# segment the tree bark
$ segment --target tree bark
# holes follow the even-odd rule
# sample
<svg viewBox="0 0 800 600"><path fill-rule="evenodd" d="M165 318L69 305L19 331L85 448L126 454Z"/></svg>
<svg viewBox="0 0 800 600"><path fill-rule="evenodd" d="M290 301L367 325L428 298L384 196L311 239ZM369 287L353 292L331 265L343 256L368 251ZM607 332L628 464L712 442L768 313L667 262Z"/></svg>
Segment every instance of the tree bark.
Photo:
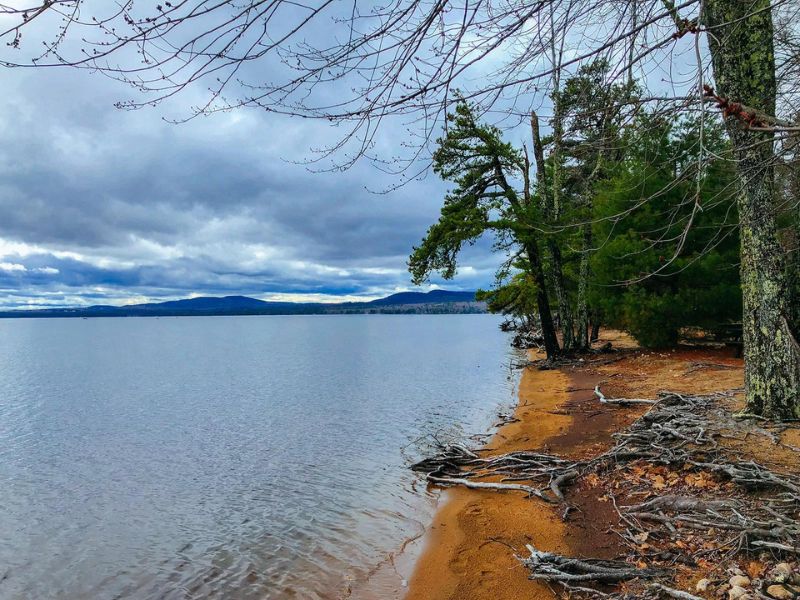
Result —
<svg viewBox="0 0 800 600"><path fill-rule="evenodd" d="M534 239L525 243L525 248L537 287L537 303L541 324L545 351L548 359L553 359L560 353L560 349L552 316L547 290L547 282L542 264L538 245Z"/></svg>
<svg viewBox="0 0 800 600"><path fill-rule="evenodd" d="M550 236L547 241L551 262L551 277L558 305L560 326L562 334L562 342L564 351L569 352L573 350L575 345L575 333L572 312L564 283L563 270L561 251L557 241Z"/></svg>
<svg viewBox="0 0 800 600"><path fill-rule="evenodd" d="M795 334L800 330L800 248L794 247L790 252L787 267L787 283L789 290L789 311L790 323ZM795 233L795 238L797 241L800 237Z"/></svg>
<svg viewBox="0 0 800 600"><path fill-rule="evenodd" d="M784 257L777 233L777 204L774 191L774 145L772 133L750 131L739 117L729 115L726 125L734 147L739 179L738 203L741 235L741 280L743 295L743 331L747 411L770 418L800 418L800 349L788 323L789 301L784 278ZM773 28L770 0L706 0L702 23L714 33L708 36L717 91L722 96L770 115L775 115L776 85Z"/></svg>
<svg viewBox="0 0 800 600"><path fill-rule="evenodd" d="M589 327L588 287L590 275L590 253L592 245L592 227L590 223L583 224L583 247L580 262L579 271L578 294L577 317L577 334L576 345L579 350L587 350L590 346Z"/></svg>
<svg viewBox="0 0 800 600"><path fill-rule="evenodd" d="M601 324L599 311L593 309L592 314L592 329L591 333L590 342L591 343L598 341L599 337Z"/></svg>

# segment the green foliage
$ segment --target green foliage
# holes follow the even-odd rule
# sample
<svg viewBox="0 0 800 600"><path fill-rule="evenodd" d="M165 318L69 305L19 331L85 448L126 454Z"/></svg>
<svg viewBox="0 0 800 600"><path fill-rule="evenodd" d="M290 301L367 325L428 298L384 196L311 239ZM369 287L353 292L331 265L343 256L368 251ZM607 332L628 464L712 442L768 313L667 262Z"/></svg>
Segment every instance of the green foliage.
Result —
<svg viewBox="0 0 800 600"><path fill-rule="evenodd" d="M566 80L563 87L553 95L555 113L552 123L554 134L546 164L547 175L544 179L553 190L537 190L545 202L545 213L552 219L546 247L559 302L559 311L565 350L586 349L589 345L589 319L593 309L589 305L588 292L592 278L589 260L593 250L592 227L594 196L599 185L608 178L623 155L625 148L622 142L623 125L636 105L637 86L631 82L618 83L612 80L608 63L604 60L596 60L582 66L575 75Z"/></svg>
<svg viewBox="0 0 800 600"><path fill-rule="evenodd" d="M435 172L456 186L447 194L438 222L429 229L420 246L415 247L408 263L414 283L424 282L434 270L446 278L454 277L458 255L465 243L473 243L486 232L495 236L495 249L505 251L507 260L496 276L499 288L490 304L496 308L503 306L527 320L532 314L533 297L523 299L521 290L534 292L523 278L512 279L510 288L502 288L510 273L511 264L535 283L535 305L542 331L543 343L548 358L552 358L561 351L550 309L546 278L537 237L541 224L539 206L532 198L528 157L504 141L497 128L477 123L472 109L466 102L460 101L454 114L448 115L448 129L433 157ZM514 292L515 302L509 302L505 295Z"/></svg>
<svg viewBox="0 0 800 600"><path fill-rule="evenodd" d="M490 290L479 290L476 295L477 301L485 301L490 312L517 316L530 321L537 312L537 305L536 301L537 287L533 278L526 272L519 272L510 277L505 283L500 283L494 288Z"/></svg>
<svg viewBox="0 0 800 600"><path fill-rule="evenodd" d="M681 327L693 326L707 328L741 319L741 294L738 265L739 243L735 197L735 175L729 163L721 160L705 161L699 168L700 124L693 120L675 124L643 116L627 134L625 156L606 183L600 186L594 199L595 213L594 237L600 247L591 259L595 279L591 304L602 311L609 324L628 330L643 345L657 347L675 345ZM706 121L702 134L704 149L718 155L724 154L728 143L719 124ZM702 169L698 186L698 168Z"/></svg>
<svg viewBox="0 0 800 600"><path fill-rule="evenodd" d="M414 283L423 283L434 271L449 279L455 276L460 249L487 233L495 237L496 248L507 251L509 261L498 271L496 287L479 295L491 310L531 320L540 304L555 294L547 282L554 271L555 251L559 253L567 302L576 302L582 310L602 314L606 324L628 330L646 347L674 346L683 327L711 328L741 319L742 299L738 269L739 242L733 165L725 160L709 160L709 156L725 156L730 149L722 126L708 117L703 124L688 119L675 123L642 114L626 129L620 111L603 106L622 106L635 92L634 85L603 86L606 67L600 63L585 67L576 77L568 80L558 99L565 119L562 153L546 157L547 177L539 178L538 185L556 185L531 192L527 156L506 142L498 129L477 123L472 108L465 102L459 103L434 156L434 172L454 185L446 197L439 218L408 260ZM538 263L537 243L547 241L543 263ZM560 206L556 216L546 199L558 199ZM591 284L580 287L581 278Z"/></svg>
<svg viewBox="0 0 800 600"><path fill-rule="evenodd" d="M509 179L522 173L525 164L520 152L502 140L500 132L497 128L479 124L475 120L472 108L465 102L460 102L453 114L448 115L448 129L445 136L438 140L438 148L433 157L434 171L445 180L453 182L455 186L446 196L438 222L431 226L421 244L413 249L408 265L414 283L418 284L427 280L432 272L439 272L446 280L456 275L458 254L465 244L472 244L484 233L494 233L500 241L509 240L518 242L526 229L523 220L528 213Z"/></svg>

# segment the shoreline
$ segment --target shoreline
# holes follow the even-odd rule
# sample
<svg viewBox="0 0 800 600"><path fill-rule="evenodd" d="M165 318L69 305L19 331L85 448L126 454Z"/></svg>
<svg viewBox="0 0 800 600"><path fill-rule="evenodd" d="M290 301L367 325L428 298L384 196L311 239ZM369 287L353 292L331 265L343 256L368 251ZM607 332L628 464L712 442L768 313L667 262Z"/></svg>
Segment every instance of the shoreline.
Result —
<svg viewBox="0 0 800 600"><path fill-rule="evenodd" d="M357 600L500 600L526 598L540 600L557 598L548 585L528 579L529 574L514 554L526 554L525 544L532 544L536 549L579 558L617 559L629 551L615 530L620 518L602 481L588 476L566 489L567 504L551 504L514 492L468 489L460 486L441 489L425 531L389 558L383 568L346 598ZM557 455L568 459L585 460L600 455L615 444L613 435L628 428L649 409L640 405L622 407L599 402L593 391L598 384L607 397L633 397L654 398L665 388L689 394L703 394L726 390L739 391L743 382L742 359L734 357L729 349L684 346L662 351L641 349L625 334L607 330L598 344L612 343L617 352L591 355L548 371L530 365L520 373L512 420L493 426L486 441L479 446L482 456L525 450ZM540 358L535 352L528 352L532 360Z"/></svg>
<svg viewBox="0 0 800 600"><path fill-rule="evenodd" d="M424 535L424 547L409 581L407 600L442 600L450 598L468 598L501 600L524 597L535 599L553 597L546 585L529 581L527 572L508 550L508 545L519 548L530 542L545 550L563 552L569 549L564 525L551 506L532 501L521 495L452 488L444 491L432 524ZM514 421L501 426L483 448L488 455L539 447L566 430L573 418L561 410L569 399L568 387L569 378L560 370L540 371L527 367L520 378L517 404L514 410Z"/></svg>
<svg viewBox="0 0 800 600"><path fill-rule="evenodd" d="M425 499L425 507L420 506L420 518L424 518L423 527L420 532L402 540L397 549L388 554L381 562L372 569L365 579L352 582L343 593L336 596L337 600L404 600L409 594L410 582L427 552L431 544L429 539L437 516L450 501L451 494L461 491L457 488L444 489L431 487L436 495ZM515 417L520 405L519 395L523 379L528 369L524 369L520 374L516 375L515 392L512 397L513 402L496 404L497 415L509 412ZM489 425L485 434L479 433L485 440L481 447L486 447L512 423L498 422ZM520 351L526 353L530 361L539 358L534 351ZM423 480L419 480L419 486L430 486ZM423 594L421 598L428 597Z"/></svg>
<svg viewBox="0 0 800 600"><path fill-rule="evenodd" d="M580 557L612 558L623 553L622 541L611 530L618 517L599 486L581 482L569 491L573 512L564 515L562 506L542 502L517 494L457 487L443 490L433 521L421 539L421 549L409 577L407 593L395 596L404 600L516 600L521 597L544 600L557 597L548 585L528 579L529 573L513 555L530 543L540 550ZM601 453L612 444L613 434L631 425L646 409L634 407L624 410L599 403L594 394L596 384L615 396L654 397L660 389L679 389L701 393L741 386L741 359L728 358L723 351L695 348L680 348L660 353L636 348L626 335L608 331L601 343L612 341L619 354L544 371L528 366L521 375L513 422L502 425L482 448L486 456L521 450L539 450L571 458L584 458ZM695 367L710 358L724 362L730 370L718 371L710 378Z"/></svg>
<svg viewBox="0 0 800 600"><path fill-rule="evenodd" d="M428 524L420 535L404 541L401 549L391 555L365 580L347 591L346 600L435 600L453 598L467 598L500 600L523 597L554 598L548 586L529 581L525 570L509 551L508 544L512 541L517 548L533 541L539 548L560 552L610 544L595 532L584 534L581 523L564 524L557 506L538 502L521 495L471 490L458 487L440 490ZM519 376L511 421L495 425L482 447L489 455L529 449L556 450L560 453L578 455L609 439L614 427L607 418L598 420L580 409L571 414L575 404L593 403L593 389L599 374L573 369L540 370L535 367L526 367ZM542 358L539 353L532 350L526 352L530 361ZM478 576L470 578L465 576L473 562ZM489 538L496 538L496 542L484 543ZM606 414L613 419L613 411Z"/></svg>

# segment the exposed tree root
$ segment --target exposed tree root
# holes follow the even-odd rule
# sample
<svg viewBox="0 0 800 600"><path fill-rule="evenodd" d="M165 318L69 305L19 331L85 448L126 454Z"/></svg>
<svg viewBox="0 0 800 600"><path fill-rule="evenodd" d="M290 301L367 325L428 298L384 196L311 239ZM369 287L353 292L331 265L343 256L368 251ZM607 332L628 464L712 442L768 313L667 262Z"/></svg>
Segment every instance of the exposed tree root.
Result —
<svg viewBox="0 0 800 600"><path fill-rule="evenodd" d="M521 559L531 572L531 577L561 585L570 593L615 599L668 597L686 600L697 600L697 596L668 586L670 569L677 564L691 565L703 560L720 559L742 552L769 552L779 557L800 555L800 486L795 473L781 474L751 460L742 460L719 442L726 438L749 442L751 435L763 439L761 443L780 444L779 435L771 424L741 421L724 408L721 402L730 392L693 397L675 392L661 392L656 399L607 399L597 387L595 391L601 402L608 404L645 404L653 406L627 429L615 435L615 445L605 453L587 460L571 460L545 453L521 451L491 457L459 445L442 446L438 455L415 464L413 469L426 473L430 483L514 492L519 491L552 503L565 503L565 515L571 510L565 491L575 481L592 473L596 481L614 481L614 496L649 500L621 504L608 492L620 518L616 530L631 551L626 561L579 560L529 548L530 556ZM672 484L677 492L665 491L654 497L651 475L660 472L660 490ZM598 590L594 586L635 581L633 596L627 583L618 591ZM695 488L682 483L689 478L700 482ZM647 569L635 566L644 561Z"/></svg>
<svg viewBox="0 0 800 600"><path fill-rule="evenodd" d="M633 600L633 598L658 598L664 595L681 600L703 600L697 596L670 587L652 580L670 576L669 570L654 568L638 568L624 561L588 560L575 559L552 553L539 551L528 544L529 557L518 557L531 573L530 578L557 584L572 594L623 600ZM606 585L629 581L650 582L633 592L607 592L586 585Z"/></svg>
<svg viewBox="0 0 800 600"><path fill-rule="evenodd" d="M615 561L588 559L584 560L566 557L552 553L539 551L528 544L529 557L521 559L531 572L531 579L539 579L553 582L570 584L577 583L616 583L636 579L651 579L667 574L663 569L641 569L623 561Z"/></svg>
<svg viewBox="0 0 800 600"><path fill-rule="evenodd" d="M461 485L472 488L495 489L499 491L521 491L549 502L561 501L564 497L561 486L569 483L579 476L585 463L566 460L552 455L524 451L505 454L495 457L483 458L462 446L456 445L448 445L443 447L439 455L414 464L411 469L427 473L427 480L440 485ZM479 483L474 480L489 477L500 481ZM511 482L528 481L534 485L521 485ZM555 497L549 497L548 492Z"/></svg>

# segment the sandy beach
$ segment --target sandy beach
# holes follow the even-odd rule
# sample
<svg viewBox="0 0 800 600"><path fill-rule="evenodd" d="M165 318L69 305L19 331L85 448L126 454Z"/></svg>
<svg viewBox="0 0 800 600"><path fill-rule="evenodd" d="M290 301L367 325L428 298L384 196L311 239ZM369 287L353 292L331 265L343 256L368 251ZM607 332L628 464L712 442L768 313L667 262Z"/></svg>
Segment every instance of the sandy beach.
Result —
<svg viewBox="0 0 800 600"><path fill-rule="evenodd" d="M422 549L409 578L405 600L464 600L547 599L556 597L548 586L533 581L509 548L522 549L529 543L541 550L563 553L573 556L613 557L622 551L619 539L607 529L617 519L610 504L602 499L602 491L584 483L576 486L569 497L576 510L564 519L563 508L517 494L459 488L445 490L435 517L422 541ZM741 359L732 358L725 350L689 349L661 353L634 351L628 336L611 333L604 340L628 351L610 360L552 370L525 369L521 377L514 421L502 426L487 444L486 454L498 454L518 450L540 450L577 458L599 453L611 443L612 435L636 419L644 409L632 408L623 410L599 404L593 392L596 384L616 395L653 397L659 389L680 389L698 393L741 386ZM709 360L730 365L730 369L708 372L691 367Z"/></svg>
<svg viewBox="0 0 800 600"><path fill-rule="evenodd" d="M564 552L568 551L566 528L558 515L546 504L532 501L519 494L502 494L460 489L448 490L427 535L426 546L409 583L408 600L433 600L453 598L492 598L498 600L524 597L533 598L550 598L547 586L532 584L521 564L514 558L506 544L519 548L530 542L543 549ZM518 406L514 415L518 421L510 423L493 436L488 445L493 453L543 447L547 440L567 430L573 418L560 412L568 399L569 378L560 371L538 371L527 369L521 377Z"/></svg>

